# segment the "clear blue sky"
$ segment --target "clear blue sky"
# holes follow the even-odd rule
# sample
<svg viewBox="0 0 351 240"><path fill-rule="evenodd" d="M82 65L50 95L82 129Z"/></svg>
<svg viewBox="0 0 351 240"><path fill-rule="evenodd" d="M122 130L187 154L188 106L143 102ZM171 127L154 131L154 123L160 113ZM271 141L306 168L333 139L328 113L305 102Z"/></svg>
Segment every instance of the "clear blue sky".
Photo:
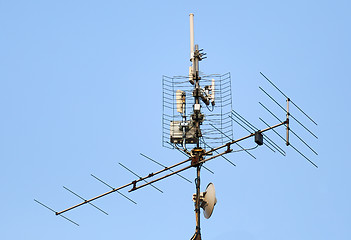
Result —
<svg viewBox="0 0 351 240"><path fill-rule="evenodd" d="M351 239L350 146L348 121L351 117L349 108L351 56L351 4L347 1L78 1L0 1L0 134L1 184L0 213L1 239L190 239L195 226L192 198L195 187L177 176L156 184L165 194L149 187L129 194L138 204L133 204L115 193L94 203L109 213L108 217L90 206L84 206L65 215L79 223L77 227L34 202L34 197L57 211L80 202L78 198L63 189L63 184L87 199L110 189L90 177L92 173L116 187L135 179L132 175L118 166L120 161L141 175L157 170L158 166L139 156L140 151L168 166L185 158L178 152L162 148L161 140L162 102L161 75L187 75L189 63L189 13L195 13L195 42L208 53L208 59L200 63L200 69L207 73L232 73L233 107L259 128L266 127L258 120L259 116L274 122L272 118L260 108L258 101L274 106L259 90L258 85L266 88L282 102L280 96L270 88L259 74L261 70L319 123L317 127L300 117L320 138L317 142L301 129L298 131L320 155L315 156L307 150L303 150L320 168L315 168L290 148L286 148L287 158L262 147L254 151L256 160L244 153L234 153L228 157L238 165L233 167L221 158L205 164L216 173L202 172L202 190L210 182L215 183L218 203L210 220L202 219L202 239L278 240L283 239ZM234 131L235 138L241 137L244 132L235 124ZM196 172L192 169L183 174L193 180ZM244 142L244 146L252 146L252 142ZM284 112L275 111L284 119ZM291 139L298 146L298 139Z"/></svg>

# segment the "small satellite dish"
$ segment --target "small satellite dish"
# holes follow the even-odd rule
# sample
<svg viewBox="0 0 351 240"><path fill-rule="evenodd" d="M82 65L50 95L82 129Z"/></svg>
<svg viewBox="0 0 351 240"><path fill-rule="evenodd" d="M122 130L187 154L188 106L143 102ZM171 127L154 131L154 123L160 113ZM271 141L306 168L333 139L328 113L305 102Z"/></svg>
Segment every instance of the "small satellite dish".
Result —
<svg viewBox="0 0 351 240"><path fill-rule="evenodd" d="M208 219L211 217L215 204L216 206L217 200L215 194L215 188L213 183L209 183L207 187L205 192L203 194L203 200L201 205L201 209L202 207L204 211L204 216L207 220Z"/></svg>
<svg viewBox="0 0 351 240"><path fill-rule="evenodd" d="M200 206L204 211L203 210L205 219L209 219L211 217L215 204L216 206L217 200L215 194L215 188L213 183L209 183L207 187L205 192L201 192L200 195ZM193 200L195 203L196 199L196 194L193 194Z"/></svg>

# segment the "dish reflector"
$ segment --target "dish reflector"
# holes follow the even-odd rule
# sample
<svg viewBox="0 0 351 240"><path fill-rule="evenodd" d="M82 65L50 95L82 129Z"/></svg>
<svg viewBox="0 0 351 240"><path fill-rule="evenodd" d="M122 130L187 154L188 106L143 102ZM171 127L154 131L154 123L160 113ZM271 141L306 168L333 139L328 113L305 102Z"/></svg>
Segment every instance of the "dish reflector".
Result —
<svg viewBox="0 0 351 240"><path fill-rule="evenodd" d="M202 194L204 194L203 201L201 205L201 208L203 208L204 216L207 219L211 217L215 204L216 206L217 200L215 194L215 188L213 183L209 183L207 187L205 192Z"/></svg>

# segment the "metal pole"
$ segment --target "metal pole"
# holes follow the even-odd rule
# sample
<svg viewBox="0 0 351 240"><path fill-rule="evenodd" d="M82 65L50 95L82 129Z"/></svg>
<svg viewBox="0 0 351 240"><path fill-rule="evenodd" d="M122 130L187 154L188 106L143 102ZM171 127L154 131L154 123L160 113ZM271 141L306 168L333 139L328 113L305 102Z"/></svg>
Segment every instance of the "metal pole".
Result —
<svg viewBox="0 0 351 240"><path fill-rule="evenodd" d="M199 239L199 240L201 239L200 226L200 172L201 166L200 163L197 167L197 177L195 183L196 181L196 196L195 207L196 225L196 229L195 234L196 238L195 238L196 240Z"/></svg>

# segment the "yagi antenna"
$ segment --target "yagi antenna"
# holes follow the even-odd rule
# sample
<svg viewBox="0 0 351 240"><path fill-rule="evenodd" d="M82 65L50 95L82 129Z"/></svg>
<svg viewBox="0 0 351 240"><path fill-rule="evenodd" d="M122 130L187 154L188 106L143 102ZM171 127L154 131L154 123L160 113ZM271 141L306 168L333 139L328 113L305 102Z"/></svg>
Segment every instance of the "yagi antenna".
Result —
<svg viewBox="0 0 351 240"><path fill-rule="evenodd" d="M213 183L209 183L205 192L200 192L200 172L202 167L211 173L215 173L205 166L206 162L222 157L233 166L237 166L225 156L231 153L244 151L252 157L257 159L251 152L260 146L264 145L274 153L278 152L285 157L286 152L274 141L268 136L269 132L273 132L282 139L286 146L290 147L316 167L318 166L294 146L296 139L316 155L319 155L306 141L295 132L295 122L318 140L318 137L291 113L291 105L302 113L317 126L317 123L300 108L269 79L264 74L260 73L268 82L286 98L286 109L260 86L259 89L284 111L279 114L273 113L267 106L260 102L259 103L274 119L275 123L271 124L260 118L265 126L262 130L252 124L236 111L232 109L231 80L230 73L222 74L205 74L200 71L199 62L206 58L206 54L194 40L194 14L190 14L190 64L188 75L171 77L163 76L162 81L163 97L162 140L164 147L177 150L185 156L184 160L170 166L166 166L141 152L140 155L157 164L161 169L150 173L144 176L139 175L120 162L119 165L134 175L137 179L118 187L114 187L92 174L91 176L108 187L110 191L98 195L90 199L86 199L69 189L64 187L68 191L83 201L58 212L44 204L34 199L37 203L74 224L79 226L77 223L67 218L63 214L78 207L89 204L107 215L105 211L93 204L95 200L116 192L136 204L136 203L121 191L127 189L132 192L150 185L163 194L161 189L157 188L154 184L160 181L175 175L191 183L191 181L180 174L189 169L196 169L194 202L196 226L192 240L201 240L200 213L202 208L206 219L210 217L217 202ZM246 131L248 135L234 138L233 133L233 122ZM248 147L241 142L252 138L254 144ZM283 137L277 130L282 128L285 133ZM232 149L233 145L238 146L240 149Z"/></svg>

